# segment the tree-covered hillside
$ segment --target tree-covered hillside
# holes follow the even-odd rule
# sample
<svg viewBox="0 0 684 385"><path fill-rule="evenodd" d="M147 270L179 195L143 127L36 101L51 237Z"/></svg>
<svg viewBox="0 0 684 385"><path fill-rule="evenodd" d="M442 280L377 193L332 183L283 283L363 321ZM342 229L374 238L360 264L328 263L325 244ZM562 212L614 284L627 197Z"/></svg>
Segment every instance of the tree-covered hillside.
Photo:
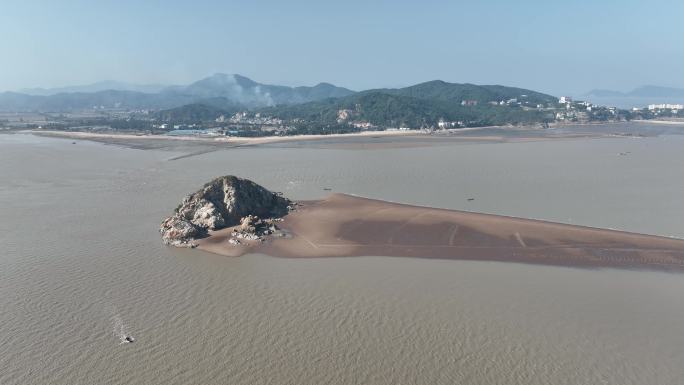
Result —
<svg viewBox="0 0 684 385"><path fill-rule="evenodd" d="M455 103L460 103L463 101L476 101L480 104L491 102L497 102L515 99L524 104L526 103L531 105L553 103L557 101L555 97L534 91L525 89L495 85L483 85L450 83L437 80L403 88L395 89L381 89L365 91L368 93L380 92L388 94L405 96L431 100L437 100Z"/></svg>
<svg viewBox="0 0 684 385"><path fill-rule="evenodd" d="M229 116L236 111L234 110L229 110L205 104L191 104L171 109L159 111L156 115L156 119L166 122L191 124L217 120L216 119L221 116Z"/></svg>
<svg viewBox="0 0 684 385"><path fill-rule="evenodd" d="M469 84L453 84L440 81L433 81L399 89L382 89L366 91L342 98L332 99L290 106L278 106L259 110L264 114L274 116L284 120L324 124L335 124L342 120L353 121L364 121L380 127L407 127L416 128L435 125L441 120L455 122L461 122L459 126L474 126L535 123L553 120L553 115L543 109L538 109L537 104L550 105L558 102L555 97L524 89L499 86L480 86ZM343 116L338 115L344 110Z"/></svg>

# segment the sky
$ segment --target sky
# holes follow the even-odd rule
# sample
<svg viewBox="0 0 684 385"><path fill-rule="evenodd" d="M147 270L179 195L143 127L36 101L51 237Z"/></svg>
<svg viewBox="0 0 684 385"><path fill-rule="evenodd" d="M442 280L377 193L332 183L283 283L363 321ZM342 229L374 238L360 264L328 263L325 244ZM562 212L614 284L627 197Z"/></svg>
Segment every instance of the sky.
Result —
<svg viewBox="0 0 684 385"><path fill-rule="evenodd" d="M455 82L517 86L555 94L580 94L596 88L626 91L644 84L684 87L683 1L573 0L389 1L320 1L116 0L43 0L1 0L0 23L0 90L87 84L107 79L142 84L186 84L217 72L241 74L266 84L311 85L325 81L356 90L380 87L399 87L436 79Z"/></svg>

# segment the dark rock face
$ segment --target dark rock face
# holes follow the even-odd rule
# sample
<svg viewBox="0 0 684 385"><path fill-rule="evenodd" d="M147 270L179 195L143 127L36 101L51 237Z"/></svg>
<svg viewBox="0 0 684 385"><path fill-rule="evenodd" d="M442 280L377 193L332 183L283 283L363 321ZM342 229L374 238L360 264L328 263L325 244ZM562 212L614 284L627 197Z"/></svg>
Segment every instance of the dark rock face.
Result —
<svg viewBox="0 0 684 385"><path fill-rule="evenodd" d="M208 230L216 230L241 224L242 218L250 216L264 219L282 217L288 213L291 201L276 194L249 180L231 176L224 176L215 179L208 183L201 189L185 198L172 216L164 220L159 228L165 244L181 247L194 247L193 239L206 236Z"/></svg>

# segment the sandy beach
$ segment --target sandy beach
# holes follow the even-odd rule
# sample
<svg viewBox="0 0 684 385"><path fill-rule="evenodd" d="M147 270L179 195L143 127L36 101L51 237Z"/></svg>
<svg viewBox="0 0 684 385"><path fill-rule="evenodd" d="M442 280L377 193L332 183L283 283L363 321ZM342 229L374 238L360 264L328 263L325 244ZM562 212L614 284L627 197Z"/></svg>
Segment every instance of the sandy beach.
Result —
<svg viewBox="0 0 684 385"><path fill-rule="evenodd" d="M425 135L426 131L416 130L400 130L368 131L344 134L312 135L272 136L250 138L250 137L206 136L182 136L162 135L105 133L70 131L44 130L25 130L21 132L53 137L59 137L75 139L92 140L158 140L179 141L213 143L222 143L236 145L254 145L294 141L318 140L323 139L346 138L385 137L412 136L418 136Z"/></svg>
<svg viewBox="0 0 684 385"><path fill-rule="evenodd" d="M298 210L285 217L281 227L291 234L291 238L277 238L261 243L254 243L235 246L226 242L232 229L223 229L198 242L200 250L228 256L237 256L250 252L262 253L278 257L325 257L384 256L500 261L572 266L639 268L663 270L684 270L684 240L501 216L406 205L339 194L333 194L324 200L303 202Z"/></svg>
<svg viewBox="0 0 684 385"><path fill-rule="evenodd" d="M443 141L482 142L514 142L567 139L616 137L615 132L611 131L609 123L588 123L584 124L554 124L548 129L541 129L538 125L524 126L492 126L450 129L434 131L424 130L396 130L369 131L341 134L276 136L254 137L238 137L199 135L182 136L91 132L47 130L24 130L19 132L43 136L92 141L143 147L145 143L192 144L226 147L250 146L294 142L320 142L337 141L336 146L353 146L361 143L370 144L371 148L405 146L410 143L397 144L371 143L378 140L390 140L394 139L408 141L417 146ZM630 131L618 134L632 134ZM344 144L343 140L351 143Z"/></svg>

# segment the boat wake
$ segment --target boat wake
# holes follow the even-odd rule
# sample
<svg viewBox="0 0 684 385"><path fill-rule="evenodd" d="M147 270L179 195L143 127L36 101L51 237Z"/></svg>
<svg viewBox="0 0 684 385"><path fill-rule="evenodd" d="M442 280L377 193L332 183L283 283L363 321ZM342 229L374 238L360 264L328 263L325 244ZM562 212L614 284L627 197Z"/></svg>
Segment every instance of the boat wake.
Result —
<svg viewBox="0 0 684 385"><path fill-rule="evenodd" d="M120 344L133 343L135 340L130 333L127 326L118 312L113 311L112 319L112 328L113 326L112 332L116 338L120 341Z"/></svg>

